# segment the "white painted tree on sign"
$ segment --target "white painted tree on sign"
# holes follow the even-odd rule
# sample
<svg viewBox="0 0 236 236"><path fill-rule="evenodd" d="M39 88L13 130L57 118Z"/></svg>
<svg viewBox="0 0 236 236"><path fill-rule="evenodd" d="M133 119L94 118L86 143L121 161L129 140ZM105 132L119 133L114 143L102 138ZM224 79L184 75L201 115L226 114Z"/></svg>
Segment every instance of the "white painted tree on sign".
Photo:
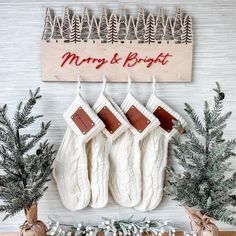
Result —
<svg viewBox="0 0 236 236"><path fill-rule="evenodd" d="M119 20L118 39L119 40L123 43L127 35L127 18L124 10L123 10L120 16Z"/></svg>
<svg viewBox="0 0 236 236"><path fill-rule="evenodd" d="M57 43L58 41L58 40L62 39L61 28L59 21L59 18L57 17L55 17L54 21L54 25L52 34L52 38L56 40Z"/></svg>
<svg viewBox="0 0 236 236"><path fill-rule="evenodd" d="M159 41L157 42L160 43L163 38L164 32L164 21L163 12L161 8L159 11L159 12L156 22L155 40Z"/></svg>
<svg viewBox="0 0 236 236"><path fill-rule="evenodd" d="M139 43L168 43L172 42L176 44L187 44L192 43L193 38L192 31L192 21L191 17L187 15L184 18L180 8L176 8L175 18L168 17L164 16L162 8L160 8L157 17L150 13L146 16L144 9L140 7L137 18L129 17L129 20L123 8L118 18L113 12L110 16L106 8L103 8L99 19L94 16L91 17L87 8L84 9L83 17L74 14L71 20L70 10L66 7L63 16L62 21L57 17L54 18L53 23L49 8L47 8L44 23L44 28L42 38L42 40L48 42L53 41L60 42L58 41L71 42L86 42L91 39L94 42L99 39L101 43L112 43L129 41L131 43L135 40Z"/></svg>
<svg viewBox="0 0 236 236"><path fill-rule="evenodd" d="M93 40L93 43L95 43L95 39L96 40L100 39L98 32L98 26L97 21L95 16L93 16L92 19L91 23L91 27L90 32L89 39Z"/></svg>
<svg viewBox="0 0 236 236"><path fill-rule="evenodd" d="M131 16L130 15L128 26L128 30L126 38L126 40L130 40L130 42L131 44L133 40L137 40L136 31L133 17Z"/></svg>
<svg viewBox="0 0 236 236"><path fill-rule="evenodd" d="M183 33L181 37L181 43L183 44L187 44L192 43L192 18L188 15L186 15L184 21L183 29Z"/></svg>
<svg viewBox="0 0 236 236"><path fill-rule="evenodd" d="M139 14L137 20L136 29L137 27L137 37L140 43L144 42L145 28L145 15L144 10L142 7L139 12Z"/></svg>
<svg viewBox="0 0 236 236"><path fill-rule="evenodd" d="M148 44L155 42L155 23L154 16L150 13L148 16L146 24L145 34L144 37L145 43L150 43Z"/></svg>
<svg viewBox="0 0 236 236"><path fill-rule="evenodd" d="M72 24L70 36L70 42L72 42L76 43L81 41L80 34L80 17L78 15L74 14L72 18Z"/></svg>
<svg viewBox="0 0 236 236"><path fill-rule="evenodd" d="M48 7L46 10L46 14L44 28L43 35L42 39L48 42L50 42L50 39L52 35L52 20L50 10Z"/></svg>
<svg viewBox="0 0 236 236"><path fill-rule="evenodd" d="M170 41L174 40L173 31L171 20L169 17L168 17L166 22L164 35L163 38L163 39L167 41L168 44L169 42Z"/></svg>
<svg viewBox="0 0 236 236"><path fill-rule="evenodd" d="M182 14L180 8L177 8L176 10L176 14L174 24L174 38L176 43L179 44L181 43L182 29L183 29L182 20Z"/></svg>
<svg viewBox="0 0 236 236"><path fill-rule="evenodd" d="M90 33L90 27L89 16L87 8L86 9L85 7L83 16L82 20L81 33L81 39L85 41L86 42Z"/></svg>
<svg viewBox="0 0 236 236"><path fill-rule="evenodd" d="M118 42L118 38L117 23L117 16L114 14L113 13L110 17L109 21L108 32L108 40L107 40L108 42L114 44L112 43Z"/></svg>
<svg viewBox="0 0 236 236"><path fill-rule="evenodd" d="M102 14L101 16L99 25L100 37L102 40L102 42L106 42L107 41L108 27L108 23L107 12L105 8L102 9Z"/></svg>
<svg viewBox="0 0 236 236"><path fill-rule="evenodd" d="M164 25L165 21L163 11L163 10L161 7L159 10L157 19L158 21L163 23Z"/></svg>
<svg viewBox="0 0 236 236"><path fill-rule="evenodd" d="M69 9L66 7L65 7L63 20L62 23L62 35L65 40L63 41L65 42L69 42L70 40L70 35L71 27L69 13Z"/></svg>

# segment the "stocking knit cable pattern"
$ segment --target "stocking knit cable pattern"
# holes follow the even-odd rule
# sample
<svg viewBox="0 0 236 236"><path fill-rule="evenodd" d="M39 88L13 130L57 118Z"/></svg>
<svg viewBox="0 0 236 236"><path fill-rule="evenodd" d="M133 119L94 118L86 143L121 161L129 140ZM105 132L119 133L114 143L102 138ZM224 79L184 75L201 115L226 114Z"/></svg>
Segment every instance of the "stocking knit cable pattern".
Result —
<svg viewBox="0 0 236 236"><path fill-rule="evenodd" d="M141 211L150 211L154 209L158 206L161 201L163 193L164 177L165 168L167 163L168 149L168 143L172 136L176 135L178 131L174 128L169 132L166 131L160 126L154 129L143 141L142 146L142 182L143 186L142 199L139 205L134 208ZM183 126L187 125L183 118L167 105L162 101L154 94L150 98L146 106L152 113L159 107L163 108L167 112L177 119Z"/></svg>
<svg viewBox="0 0 236 236"><path fill-rule="evenodd" d="M91 108L81 97L82 96L78 96L75 100L71 105L64 115L64 116L68 123L68 127L62 142L56 158L54 164L54 168L53 175L56 181L61 199L63 203L66 208L73 211L77 210L82 209L88 205L90 200L90 186L88 177L87 156L85 147L85 143L87 142L99 133L105 127L103 123L96 114ZM94 124L88 132L84 134L75 124L71 118L71 115L79 108L77 107L81 107L90 118Z"/></svg>
<svg viewBox="0 0 236 236"><path fill-rule="evenodd" d="M109 164L108 157L111 146L114 140L122 134L129 127L128 123L113 106L105 93L106 92L102 92L97 101L92 108L99 114L102 109L108 110L116 117L119 122L119 127L112 133L106 128L100 133L91 140L88 147L88 153L89 163L90 163L89 167L91 190L91 200L90 205L95 208L100 208L106 206L108 199L108 188L109 168Z"/></svg>
<svg viewBox="0 0 236 236"><path fill-rule="evenodd" d="M124 113L125 113L129 110L131 106L135 106L143 115L147 117L150 121L149 125L141 132L138 131L132 126L119 137L115 141L112 146L110 153L110 169L109 188L112 195L115 201L119 204L126 207L131 207L136 205L140 202L141 198L141 181L140 160L141 156L140 149L140 141L159 124L158 119L150 112L130 93L129 93L124 101L121 106Z"/></svg>

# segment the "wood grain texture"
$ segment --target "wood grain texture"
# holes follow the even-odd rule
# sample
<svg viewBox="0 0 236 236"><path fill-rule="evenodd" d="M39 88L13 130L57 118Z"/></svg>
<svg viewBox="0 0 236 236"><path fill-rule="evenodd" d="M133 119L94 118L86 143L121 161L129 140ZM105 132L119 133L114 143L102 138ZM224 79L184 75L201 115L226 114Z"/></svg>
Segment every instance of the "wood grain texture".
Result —
<svg viewBox="0 0 236 236"><path fill-rule="evenodd" d="M152 82L152 75L156 76L157 81L162 82L180 82L182 83L191 82L192 66L192 54L193 44L175 44L175 42L165 43L159 44L155 43L151 44L146 43L142 44L135 42L131 43L118 43L113 45L108 43L103 43L81 42L76 44L72 43L58 43L42 41L42 81L55 81L59 82L68 81L77 81L78 72L84 82L102 82L103 75L106 75L107 81L110 82L127 82L127 74L131 77L133 82ZM79 66L76 66L76 64L91 57L100 60L100 62L90 63L86 62ZM147 62L137 63L137 60L145 59L146 57L149 58ZM114 58L120 61L114 63ZM118 56L114 57L116 52ZM154 62L155 60L160 62ZM98 69L96 68L102 66Z"/></svg>
<svg viewBox="0 0 236 236"><path fill-rule="evenodd" d="M168 13L173 14L177 5L188 12L193 18L194 45L193 68L193 82L180 84L172 83L159 83L157 91L160 97L185 118L187 118L183 110L184 102L190 102L196 109L198 114L202 114L203 100L212 98L213 94L212 88L216 80L220 82L226 94L225 103L225 111L231 110L235 112L232 116L225 132L228 139L236 136L236 114L235 110L236 104L236 29L235 25L236 19L236 4L234 0L208 0L204 1L194 0L166 0L158 2L149 0L143 1L114 1L104 0L100 2L96 1L69 1L63 0L57 1L43 0L39 1L33 0L29 1L23 0L0 0L0 7L1 11L0 18L0 104L8 103L10 112L13 112L18 101L24 98L29 88L41 87L43 98L37 108L37 112L44 114L46 120L52 120L53 124L47 136L58 149L66 128L66 124L62 115L74 99L76 92L76 83L49 83L41 82L41 64L40 39L43 27L43 20L46 6L55 9L56 14L61 15L65 5L75 9L80 13L85 5L98 15L102 6L118 12L122 7L127 7L131 15L136 13L139 7L144 6L156 15L158 7L163 7ZM51 216L67 223L78 222L82 220L93 223L100 222L102 215L117 219L133 215L139 218L145 216L152 218L169 219L175 225L184 229L189 229L189 220L183 209L175 202L165 197L160 205L156 210L149 213L141 213L132 209L120 207L111 200L106 208L98 210L89 208L76 212L67 211L61 204L54 180L52 181L47 192L39 204L39 217L45 221ZM100 93L101 84L90 83L82 85L82 94L92 105ZM120 104L127 94L127 84L108 84L108 93ZM0 231L16 231L25 219L22 213L4 222L0 222ZM151 92L151 84L139 83L132 86L133 93L145 104ZM231 230L236 228L219 222L220 229ZM236 162L234 158L232 168L236 169ZM32 132L36 130L37 126L33 126ZM169 161L176 164L170 156Z"/></svg>

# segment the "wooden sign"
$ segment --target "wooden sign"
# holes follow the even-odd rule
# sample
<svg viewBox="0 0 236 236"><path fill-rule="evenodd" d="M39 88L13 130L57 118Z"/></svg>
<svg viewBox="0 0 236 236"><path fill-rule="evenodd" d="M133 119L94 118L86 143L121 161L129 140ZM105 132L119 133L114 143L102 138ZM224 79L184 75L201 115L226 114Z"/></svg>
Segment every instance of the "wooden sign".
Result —
<svg viewBox="0 0 236 236"><path fill-rule="evenodd" d="M192 26L192 20L190 16L182 13L178 7L174 20L170 16L165 17L161 8L156 16L141 9L136 20L131 16L127 17L125 11L122 11L118 18L113 12L108 18L107 9L102 9L100 20L94 16L90 17L86 8L82 16L73 13L66 7L64 15L61 23L58 17L52 18L50 9L46 9L46 14L43 34L42 39L42 77L44 81L76 81L79 74L84 81L102 81L103 74L112 82L127 82L127 75L131 76L133 81L140 82L150 82L154 74L159 82L191 82L192 60L193 41Z"/></svg>

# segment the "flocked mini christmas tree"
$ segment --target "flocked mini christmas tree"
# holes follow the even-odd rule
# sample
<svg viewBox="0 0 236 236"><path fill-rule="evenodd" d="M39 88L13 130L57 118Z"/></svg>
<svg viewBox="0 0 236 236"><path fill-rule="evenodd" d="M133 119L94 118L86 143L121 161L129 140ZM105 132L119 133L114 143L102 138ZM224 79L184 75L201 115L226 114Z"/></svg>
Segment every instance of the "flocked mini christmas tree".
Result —
<svg viewBox="0 0 236 236"><path fill-rule="evenodd" d="M230 140L226 140L223 136L224 129L226 126L226 120L230 117L231 113L222 114L224 94L221 90L220 86L217 82L217 87L213 90L217 93L214 99L214 105L211 109L207 101L205 103L203 122L193 108L189 104L185 104L185 110L193 123L194 127L194 131L187 129L184 135L184 141L179 138L173 138L173 152L179 163L184 169L183 174L179 174L172 167L168 171L169 177L168 182L167 193L176 200L188 207L193 207L203 215L234 225L236 225L235 211L236 201L236 196L235 192L236 186L236 172L231 172L229 161L231 157L235 158L235 154L233 151L236 145L236 139Z"/></svg>
<svg viewBox="0 0 236 236"><path fill-rule="evenodd" d="M52 164L54 160L54 153L53 146L49 144L47 140L41 143L36 147L37 143L45 136L50 125L50 121L46 124L42 122L40 130L34 134L31 132L27 133L30 127L37 119L43 117L40 115L30 115L37 101L42 97L39 94L39 88L34 92L30 91L30 97L26 103L22 102L18 105L12 122L7 115L7 105L0 107L0 168L2 171L0 177L0 200L1 198L0 212L6 213L5 219L16 214L24 209L27 220L22 227L22 231L24 231L28 224L31 224L32 230L40 231L39 235L43 235L45 232L45 227L43 223L37 220L37 202L43 195L47 188L46 183L50 180L49 177L52 171Z"/></svg>

